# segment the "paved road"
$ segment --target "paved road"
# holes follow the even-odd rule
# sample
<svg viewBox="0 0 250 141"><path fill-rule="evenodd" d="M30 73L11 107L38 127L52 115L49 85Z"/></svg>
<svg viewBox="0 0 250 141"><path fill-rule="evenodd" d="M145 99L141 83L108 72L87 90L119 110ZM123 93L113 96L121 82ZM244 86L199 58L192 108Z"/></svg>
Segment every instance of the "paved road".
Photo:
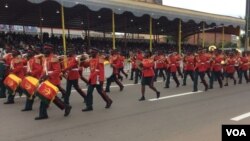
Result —
<svg viewBox="0 0 250 141"><path fill-rule="evenodd" d="M34 118L38 113L39 99L34 105L34 111L25 113L20 111L24 105L25 98L17 98L15 105L1 105L0 110L0 141L80 141L84 140L89 141L221 141L221 124L250 124L250 117L239 121L232 121L231 119L245 113L250 112L250 84L245 84L233 86L221 89L216 86L214 90L209 90L208 92L188 93L192 91L192 87L190 81L186 87L181 87L177 89L172 85L170 89L163 89L163 83L159 82L154 85L161 91L163 99L154 101L155 95L151 90L147 91L146 95L147 101L143 102L137 102L140 95L140 85L133 85L131 81L125 80L124 83L129 84L121 93L117 87L112 88L110 95L114 102L111 109L104 109L105 104L95 91L94 100L94 111L87 113L80 112L83 106L83 101L77 93L73 92L71 100L73 108L70 117L63 117L63 111L52 105L49 110L50 119L42 121L35 121ZM82 83L82 88L87 88ZM200 91L204 87L200 85ZM4 100L0 100L0 104L4 102Z"/></svg>

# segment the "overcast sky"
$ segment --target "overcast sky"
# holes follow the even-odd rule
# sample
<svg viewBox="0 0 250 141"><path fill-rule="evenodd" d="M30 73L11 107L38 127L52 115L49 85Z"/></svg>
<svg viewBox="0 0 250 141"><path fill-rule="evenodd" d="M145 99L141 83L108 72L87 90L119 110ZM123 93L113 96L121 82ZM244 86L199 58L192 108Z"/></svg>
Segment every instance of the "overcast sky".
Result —
<svg viewBox="0 0 250 141"><path fill-rule="evenodd" d="M245 15L246 0L163 0L164 5L172 6L177 7L183 8L196 10L205 12L218 14L231 16L238 17L244 17Z"/></svg>

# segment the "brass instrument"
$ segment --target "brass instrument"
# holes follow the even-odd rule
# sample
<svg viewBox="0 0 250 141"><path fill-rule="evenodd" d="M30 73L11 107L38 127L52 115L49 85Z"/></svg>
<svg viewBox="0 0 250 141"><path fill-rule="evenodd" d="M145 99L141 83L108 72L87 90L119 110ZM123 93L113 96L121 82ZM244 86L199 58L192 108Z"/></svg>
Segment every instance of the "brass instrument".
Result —
<svg viewBox="0 0 250 141"><path fill-rule="evenodd" d="M217 49L218 48L214 45L210 45L212 46L209 46L208 50L211 51L213 51Z"/></svg>
<svg viewBox="0 0 250 141"><path fill-rule="evenodd" d="M241 54L242 52L242 50L241 50L237 48L238 49L235 49L237 52Z"/></svg>

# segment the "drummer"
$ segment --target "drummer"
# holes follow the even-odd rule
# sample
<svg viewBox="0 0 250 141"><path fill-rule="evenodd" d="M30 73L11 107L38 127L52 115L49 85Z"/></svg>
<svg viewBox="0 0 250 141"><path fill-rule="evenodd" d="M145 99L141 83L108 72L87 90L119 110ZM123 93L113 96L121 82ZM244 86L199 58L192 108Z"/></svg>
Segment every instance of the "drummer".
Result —
<svg viewBox="0 0 250 141"><path fill-rule="evenodd" d="M40 60L40 58L36 57L35 56L35 51L30 49L29 51L28 49L27 56L27 60L28 58L27 65L27 69L26 76L31 76L39 80L41 77L43 68L42 63ZM27 97L25 107L22 111L24 112L26 111L30 111L32 110L33 102L34 104L35 95L31 96L33 97Z"/></svg>
<svg viewBox="0 0 250 141"><path fill-rule="evenodd" d="M44 46L44 53L46 58L44 59L43 66L43 72L42 76L40 80L41 82L47 80L59 89L60 83L61 82L60 75L61 72L60 63L57 57L53 53L53 46L49 44L48 44ZM68 116L70 113L72 107L69 105L64 103L61 99L56 96L53 101L53 102L56 106L62 110L65 110L64 116ZM48 118L47 109L49 105L45 101L41 100L40 105L39 112L39 116L34 119L37 120L41 120L46 119Z"/></svg>
<svg viewBox="0 0 250 141"><path fill-rule="evenodd" d="M10 74L14 74L15 75L21 79L25 78L24 77L24 73L23 66L24 68L23 62L20 56L20 52L18 50L14 49L13 48L12 53L13 59L11 60L10 67ZM14 102L15 92L13 92L13 91L9 89L8 91L8 95L7 102L3 103L6 104L14 104ZM18 91L21 95L22 91L20 88L17 88L17 89L16 91Z"/></svg>

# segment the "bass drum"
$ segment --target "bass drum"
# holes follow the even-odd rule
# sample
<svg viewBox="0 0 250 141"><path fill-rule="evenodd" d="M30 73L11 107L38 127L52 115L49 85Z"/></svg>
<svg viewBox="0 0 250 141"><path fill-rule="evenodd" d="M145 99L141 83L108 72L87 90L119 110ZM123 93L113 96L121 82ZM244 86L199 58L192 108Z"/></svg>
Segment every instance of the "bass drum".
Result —
<svg viewBox="0 0 250 141"><path fill-rule="evenodd" d="M104 64L104 70L105 78L108 78L112 76L113 72L113 68L112 68L110 63L107 61L105 61Z"/></svg>

